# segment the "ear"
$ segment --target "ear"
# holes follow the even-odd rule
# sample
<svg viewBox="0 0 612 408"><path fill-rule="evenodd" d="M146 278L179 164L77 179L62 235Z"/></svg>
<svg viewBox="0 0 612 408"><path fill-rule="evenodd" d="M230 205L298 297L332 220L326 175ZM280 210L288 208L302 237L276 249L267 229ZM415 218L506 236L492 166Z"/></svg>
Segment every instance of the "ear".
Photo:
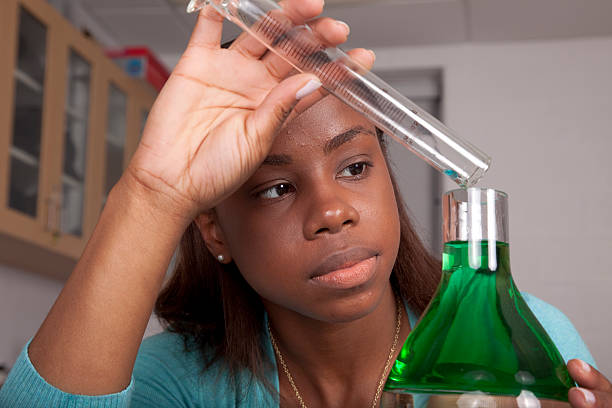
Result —
<svg viewBox="0 0 612 408"><path fill-rule="evenodd" d="M196 217L195 222L206 245L211 254L220 262L226 264L231 262L231 253L223 232L219 224L215 210L211 209L203 213Z"/></svg>

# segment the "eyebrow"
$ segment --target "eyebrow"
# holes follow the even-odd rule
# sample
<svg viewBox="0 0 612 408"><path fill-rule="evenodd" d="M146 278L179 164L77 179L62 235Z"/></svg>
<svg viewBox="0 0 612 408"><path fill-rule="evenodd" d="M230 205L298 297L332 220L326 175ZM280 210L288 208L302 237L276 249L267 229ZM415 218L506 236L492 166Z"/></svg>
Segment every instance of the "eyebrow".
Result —
<svg viewBox="0 0 612 408"><path fill-rule="evenodd" d="M371 131L359 125L352 128L334 137L334 138L327 142L323 150L325 154L328 154L339 147L343 144L348 142L359 134L369 134L373 136L377 136Z"/></svg>
<svg viewBox="0 0 612 408"><path fill-rule="evenodd" d="M352 128L342 133L337 135L332 139L326 143L323 149L324 153L328 154L342 145L348 142L358 135L361 134L368 134L376 137L375 133L360 125ZM273 154L266 157L262 163L262 165L280 166L285 165L292 164L293 161L290 155L282 154Z"/></svg>
<svg viewBox="0 0 612 408"><path fill-rule="evenodd" d="M277 155L275 154L273 155L269 155L266 157L262 163L262 165L265 165L278 166L290 164L293 162L291 156L284 154Z"/></svg>

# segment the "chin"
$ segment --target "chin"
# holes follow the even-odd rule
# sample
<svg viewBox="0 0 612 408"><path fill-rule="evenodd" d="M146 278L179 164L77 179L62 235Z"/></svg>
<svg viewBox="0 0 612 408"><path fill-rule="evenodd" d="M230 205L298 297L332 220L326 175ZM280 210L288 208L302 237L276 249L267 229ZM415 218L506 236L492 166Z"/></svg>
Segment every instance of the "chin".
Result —
<svg viewBox="0 0 612 408"><path fill-rule="evenodd" d="M318 320L322 320L331 323L349 323L364 318L374 311L384 297L385 290L378 288L370 288L366 290L360 290L356 289L353 293L343 293L331 299L327 299L319 303L318 311L315 312L317 316L311 316Z"/></svg>

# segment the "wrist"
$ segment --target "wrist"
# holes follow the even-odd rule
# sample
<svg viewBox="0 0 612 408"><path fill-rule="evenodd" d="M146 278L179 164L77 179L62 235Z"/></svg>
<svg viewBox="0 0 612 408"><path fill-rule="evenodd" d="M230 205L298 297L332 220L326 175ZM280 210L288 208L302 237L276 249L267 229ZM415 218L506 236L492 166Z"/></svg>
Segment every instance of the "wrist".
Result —
<svg viewBox="0 0 612 408"><path fill-rule="evenodd" d="M120 201L123 208L139 218L143 217L150 221L153 220L157 224L164 223L170 225L174 225L179 230L184 231L198 213L189 203L174 196L171 191L160 191L149 187L139 179L129 167L123 174L120 179L110 192L108 201L113 200Z"/></svg>

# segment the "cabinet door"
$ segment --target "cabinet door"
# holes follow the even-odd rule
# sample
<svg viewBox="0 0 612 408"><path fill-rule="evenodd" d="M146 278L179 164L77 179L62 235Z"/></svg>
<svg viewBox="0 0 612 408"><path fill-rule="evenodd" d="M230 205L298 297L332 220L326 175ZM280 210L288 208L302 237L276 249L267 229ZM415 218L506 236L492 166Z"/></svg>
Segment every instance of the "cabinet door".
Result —
<svg viewBox="0 0 612 408"><path fill-rule="evenodd" d="M63 157L61 180L62 204L61 208L60 227L61 233L73 235L79 237L83 236L83 219L85 200L86 163L87 163L89 124L89 103L91 92L91 64L73 49L69 49L68 66L64 130Z"/></svg>
<svg viewBox="0 0 612 408"><path fill-rule="evenodd" d="M104 60L100 65L100 76L99 95L94 102L97 104L96 115L102 122L97 126L98 130L94 141L96 158L96 187L97 215L102 210L112 188L120 178L127 161L126 145L130 134L130 120L134 97L135 81L129 77L117 66L111 60Z"/></svg>
<svg viewBox="0 0 612 408"><path fill-rule="evenodd" d="M100 136L98 129L101 122L97 115L99 92L101 56L97 47L67 25L63 32L64 54L64 74L58 83L63 89L63 93L59 96L63 102L61 116L62 122L57 131L56 146L52 149L54 156L52 163L50 182L52 193L60 197L58 211L59 217L55 225L57 233L53 248L69 256L78 257L83 249L95 223L99 202L95 200L96 185L97 181L95 167L99 153L95 149L94 139Z"/></svg>
<svg viewBox="0 0 612 408"><path fill-rule="evenodd" d="M37 260L23 268L47 272L49 264L63 263L61 276L65 275L79 256L97 221L103 199L118 180L140 135L144 112L150 108L154 95L144 83L132 79L105 57L103 50L76 30L44 0L0 0L0 142L0 258L18 266L24 258ZM8 249L7 242L12 244L17 250Z"/></svg>
<svg viewBox="0 0 612 408"><path fill-rule="evenodd" d="M12 125L13 107L14 79L13 75L16 55L15 46L17 39L18 10L16 0L5 0L0 2L0 52L3 58L0 58L0 90L3 90L0 94L0 214L4 215L8 199L8 174L10 162L10 149L12 138Z"/></svg>
<svg viewBox="0 0 612 408"><path fill-rule="evenodd" d="M13 35L8 35L9 43L7 53L3 56L8 62L8 72L3 73L9 77L6 96L8 117L3 131L2 150L4 166L1 170L3 175L2 192L0 207L2 212L4 228L10 228L25 238L34 237L41 239L46 224L53 215L53 208L49 207L49 190L44 177L48 158L49 138L53 136L49 130L56 120L57 107L52 104L55 90L50 80L59 71L57 56L60 46L56 31L52 28L50 19L43 10L31 8L22 3L11 0L3 0L4 18L12 19L13 23L8 25L13 31Z"/></svg>
<svg viewBox="0 0 612 408"><path fill-rule="evenodd" d="M29 217L36 218L38 213L39 181L42 136L43 100L47 47L47 29L45 25L25 9L19 8L18 50L14 73L13 121L10 151L8 207Z"/></svg>
<svg viewBox="0 0 612 408"><path fill-rule="evenodd" d="M104 179L103 202L105 203L108 196L112 188L120 178L123 171L127 136L128 102L127 94L116 82L110 81L108 89L108 109L105 143L105 164Z"/></svg>
<svg viewBox="0 0 612 408"><path fill-rule="evenodd" d="M57 146L53 149L54 157L51 181L52 193L61 196L57 237L52 248L75 258L79 256L97 221L101 201L99 193L103 177L102 164L104 152L101 147L105 137L104 125L106 120L107 79L103 67L106 62L100 50L89 40L84 38L71 27L67 27L64 31L63 41L66 45L63 58L65 63L62 86L64 92L61 96L63 103L62 125L58 130Z"/></svg>
<svg viewBox="0 0 612 408"><path fill-rule="evenodd" d="M103 151L104 155L102 201L104 205L112 188L119 180L124 170L132 156L140 139L145 123L156 96L156 92L147 84L128 76L116 65L110 61L104 67L106 75L105 98L103 102L105 106L105 115L106 119Z"/></svg>

